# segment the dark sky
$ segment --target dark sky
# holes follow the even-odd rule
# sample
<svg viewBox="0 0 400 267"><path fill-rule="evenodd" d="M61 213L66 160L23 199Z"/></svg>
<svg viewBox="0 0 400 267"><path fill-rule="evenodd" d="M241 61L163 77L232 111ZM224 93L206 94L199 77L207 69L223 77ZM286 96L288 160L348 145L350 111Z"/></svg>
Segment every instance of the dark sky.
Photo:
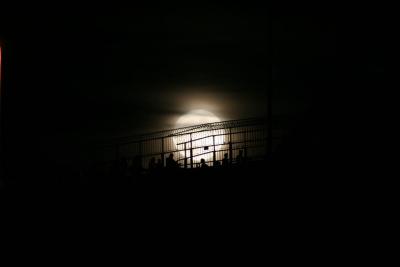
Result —
<svg viewBox="0 0 400 267"><path fill-rule="evenodd" d="M36 7L34 12L28 8L3 18L8 27L2 29L2 37L6 43L3 61L5 69L4 94L5 126L9 129L6 134L15 145L20 140L27 140L18 149L43 150L44 154L61 153L57 151L73 147L78 151L81 143L100 138L140 133L174 127L174 121L189 110L202 108L211 111L224 120L261 116L266 116L267 89L273 88L273 114L278 125L294 125L322 107L336 87L334 80L338 69L336 19L323 13L310 15L299 12L287 13L278 16L263 6L215 5L198 6L115 7L103 6L93 8L59 7L48 11Z"/></svg>
<svg viewBox="0 0 400 267"><path fill-rule="evenodd" d="M39 104L40 114L52 120L51 129L59 128L61 132L67 131L91 134L119 134L159 130L172 127L175 117L188 111L192 108L209 108L224 120L265 115L265 105L268 67L267 56L266 10L251 8L207 6L203 7L160 8L137 7L114 9L100 8L93 10L40 13L35 16L29 15L29 21L23 14L24 23L14 32L16 45L15 54L23 64L18 71L24 74L24 87L30 86L30 105Z"/></svg>

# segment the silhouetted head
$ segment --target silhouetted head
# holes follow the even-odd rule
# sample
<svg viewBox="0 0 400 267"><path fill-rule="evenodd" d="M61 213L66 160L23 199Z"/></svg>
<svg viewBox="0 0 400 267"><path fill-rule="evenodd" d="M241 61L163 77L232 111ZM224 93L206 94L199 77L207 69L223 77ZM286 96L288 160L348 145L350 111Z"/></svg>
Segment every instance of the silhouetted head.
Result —
<svg viewBox="0 0 400 267"><path fill-rule="evenodd" d="M228 153L225 153L224 155L224 159L225 157L227 160L228 156Z"/></svg>
<svg viewBox="0 0 400 267"><path fill-rule="evenodd" d="M202 165L203 164L205 163L205 159L202 158L201 161Z"/></svg>
<svg viewBox="0 0 400 267"><path fill-rule="evenodd" d="M172 159L173 159L174 156L173 153L170 153L169 158Z"/></svg>

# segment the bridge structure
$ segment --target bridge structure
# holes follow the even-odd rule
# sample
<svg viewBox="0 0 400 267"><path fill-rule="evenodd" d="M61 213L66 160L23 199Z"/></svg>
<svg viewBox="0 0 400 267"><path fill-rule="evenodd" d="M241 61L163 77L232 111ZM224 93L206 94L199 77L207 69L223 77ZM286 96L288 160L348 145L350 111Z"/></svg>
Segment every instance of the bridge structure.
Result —
<svg viewBox="0 0 400 267"><path fill-rule="evenodd" d="M247 160L257 160L266 158L273 148L267 144L274 144L268 138L274 139L273 136L268 136L267 122L266 118L248 118L250 119L233 120L204 124L185 127L139 135L124 137L113 140L112 143L102 146L100 154L107 155L107 160L112 161L124 159L128 161L130 165L136 164L145 169L149 168L149 162L158 162L161 166L165 167L167 158L172 156L181 168L198 168L202 159L209 166L214 166L222 164L223 158L231 164L235 163L238 156Z"/></svg>

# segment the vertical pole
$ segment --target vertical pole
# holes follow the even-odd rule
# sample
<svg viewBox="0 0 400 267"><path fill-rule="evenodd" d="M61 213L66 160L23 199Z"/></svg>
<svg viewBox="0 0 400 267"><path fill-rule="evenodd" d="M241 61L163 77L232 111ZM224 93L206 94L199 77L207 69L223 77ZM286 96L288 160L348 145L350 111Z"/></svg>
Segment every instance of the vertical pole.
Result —
<svg viewBox="0 0 400 267"><path fill-rule="evenodd" d="M193 151L192 136L192 132L190 135L190 163L192 170L193 168Z"/></svg>
<svg viewBox="0 0 400 267"><path fill-rule="evenodd" d="M215 142L215 135L213 135L213 167L215 165L216 159L216 154L215 147L216 149Z"/></svg>
<svg viewBox="0 0 400 267"><path fill-rule="evenodd" d="M248 132L247 128L245 128L244 137L244 158L247 159L247 130Z"/></svg>
<svg viewBox="0 0 400 267"><path fill-rule="evenodd" d="M184 156L185 154L184 163L184 167L186 170L187 166L187 144L185 141L184 146L185 153Z"/></svg>
<svg viewBox="0 0 400 267"><path fill-rule="evenodd" d="M162 137L161 140L161 159L162 167L164 167L164 137Z"/></svg>
<svg viewBox="0 0 400 267"><path fill-rule="evenodd" d="M274 72L273 66L274 62L272 56L273 47L269 47L268 49L267 47L267 59L270 63L271 61L270 67L266 76L267 80L267 86L266 90L267 98L267 116L266 120L267 132L267 146L266 150L267 154L267 158L270 158L272 153L272 96L273 92L272 92L274 84L273 81L273 70ZM266 31L268 35L268 41L272 41L272 19L270 19L267 24L267 28L268 27ZM270 42L271 45L274 42Z"/></svg>
<svg viewBox="0 0 400 267"><path fill-rule="evenodd" d="M232 128L229 128L229 137L230 135L229 140L229 160L231 166L233 162L233 157L232 142Z"/></svg>

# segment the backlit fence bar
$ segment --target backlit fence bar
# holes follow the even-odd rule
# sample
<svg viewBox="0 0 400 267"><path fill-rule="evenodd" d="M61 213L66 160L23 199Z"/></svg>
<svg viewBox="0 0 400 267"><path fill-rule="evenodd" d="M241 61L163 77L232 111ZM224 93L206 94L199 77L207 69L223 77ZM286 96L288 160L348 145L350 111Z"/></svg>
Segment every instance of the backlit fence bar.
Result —
<svg viewBox="0 0 400 267"><path fill-rule="evenodd" d="M216 166L228 162L233 165L242 158L249 160L256 160L266 157L267 149L267 139L273 136L267 137L267 126L265 118L253 118L255 119L236 120L205 124L152 133L144 135L139 135L121 138L113 140L112 144L107 146L109 151L114 149L113 158L107 158L110 160L119 160L124 159L131 165L136 164L146 169L150 167L151 162L156 162L165 168L167 158L171 157L178 163L181 168L199 168L202 158L208 166Z"/></svg>

